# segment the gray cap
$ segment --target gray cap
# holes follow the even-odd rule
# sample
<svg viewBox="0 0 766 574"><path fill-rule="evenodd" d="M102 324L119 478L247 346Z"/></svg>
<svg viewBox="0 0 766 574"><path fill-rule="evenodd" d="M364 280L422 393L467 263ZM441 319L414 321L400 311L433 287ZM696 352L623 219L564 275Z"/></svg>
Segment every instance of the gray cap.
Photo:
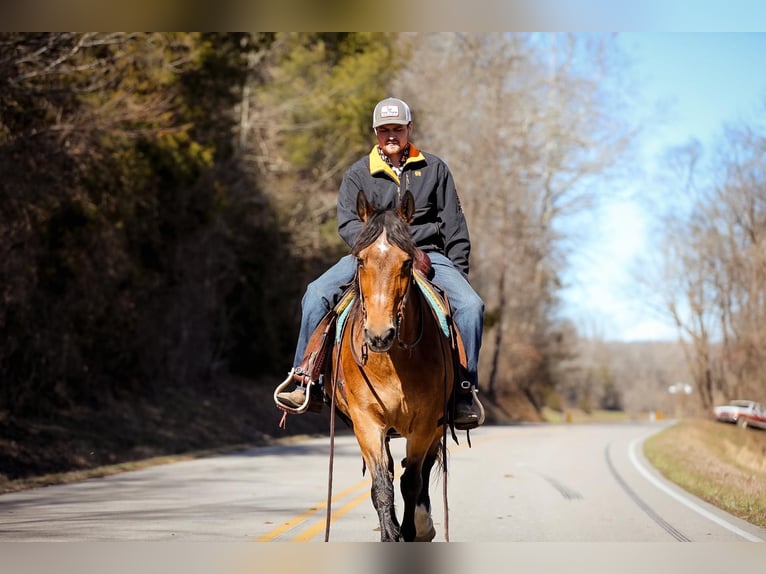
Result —
<svg viewBox="0 0 766 574"><path fill-rule="evenodd" d="M403 101L399 99L390 97L380 101L375 107L373 114L373 122L372 127L376 128L382 125L391 124L408 125L411 121L411 112L409 106Z"/></svg>

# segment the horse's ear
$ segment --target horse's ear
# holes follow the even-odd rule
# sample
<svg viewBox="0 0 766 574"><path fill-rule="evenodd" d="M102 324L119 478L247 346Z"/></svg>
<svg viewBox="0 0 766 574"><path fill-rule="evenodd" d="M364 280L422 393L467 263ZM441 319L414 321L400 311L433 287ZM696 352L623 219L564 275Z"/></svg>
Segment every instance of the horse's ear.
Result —
<svg viewBox="0 0 766 574"><path fill-rule="evenodd" d="M407 190L402 199L398 211L400 218L407 224L411 223L414 216L415 208L415 204L414 197L411 191Z"/></svg>
<svg viewBox="0 0 766 574"><path fill-rule="evenodd" d="M360 190L357 195L357 212L359 217L362 222L366 222L367 220L373 212L373 206L369 202L366 197L363 190Z"/></svg>

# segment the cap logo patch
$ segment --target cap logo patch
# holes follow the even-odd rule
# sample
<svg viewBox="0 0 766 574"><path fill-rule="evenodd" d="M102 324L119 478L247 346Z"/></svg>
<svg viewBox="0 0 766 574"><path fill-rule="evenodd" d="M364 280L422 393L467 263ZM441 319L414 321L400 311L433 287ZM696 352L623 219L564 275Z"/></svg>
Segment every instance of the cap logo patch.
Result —
<svg viewBox="0 0 766 574"><path fill-rule="evenodd" d="M383 118L399 117L399 107L395 105L386 105L381 107L380 112L380 117Z"/></svg>

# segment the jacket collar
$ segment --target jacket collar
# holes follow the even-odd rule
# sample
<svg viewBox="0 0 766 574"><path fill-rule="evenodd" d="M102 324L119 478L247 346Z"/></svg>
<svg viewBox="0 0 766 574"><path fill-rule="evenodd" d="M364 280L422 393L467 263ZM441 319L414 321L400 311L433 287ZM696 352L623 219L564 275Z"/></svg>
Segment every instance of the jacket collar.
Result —
<svg viewBox="0 0 766 574"><path fill-rule="evenodd" d="M369 154L369 164L370 174L373 175L377 173L384 172L395 181L399 184L399 178L387 163L381 159L378 149L379 146L376 144ZM425 161L425 157L419 149L410 141L410 154L403 167L403 170L412 163Z"/></svg>

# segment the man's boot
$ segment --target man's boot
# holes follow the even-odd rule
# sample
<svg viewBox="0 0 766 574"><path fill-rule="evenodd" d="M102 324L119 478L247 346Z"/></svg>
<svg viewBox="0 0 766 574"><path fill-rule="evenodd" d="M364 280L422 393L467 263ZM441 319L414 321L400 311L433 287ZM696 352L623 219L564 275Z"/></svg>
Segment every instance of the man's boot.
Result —
<svg viewBox="0 0 766 574"><path fill-rule="evenodd" d="M459 430L469 430L477 427L484 423L485 415L484 408L478 398L477 392L469 381L463 380L455 391L454 418L453 422L455 427Z"/></svg>
<svg viewBox="0 0 766 574"><path fill-rule="evenodd" d="M284 405L296 409L301 407L305 401L306 395L306 388L297 384L293 391L288 392L284 391L277 394L276 397L279 402Z"/></svg>
<svg viewBox="0 0 766 574"><path fill-rule="evenodd" d="M301 412L308 410L312 412L317 412L321 411L322 403L321 395L310 397L307 403L307 388L309 384L309 375L299 367L291 370L288 374L287 379L277 388L283 388L290 382L295 383L295 388L291 391L284 391L275 393L274 398L277 404Z"/></svg>

